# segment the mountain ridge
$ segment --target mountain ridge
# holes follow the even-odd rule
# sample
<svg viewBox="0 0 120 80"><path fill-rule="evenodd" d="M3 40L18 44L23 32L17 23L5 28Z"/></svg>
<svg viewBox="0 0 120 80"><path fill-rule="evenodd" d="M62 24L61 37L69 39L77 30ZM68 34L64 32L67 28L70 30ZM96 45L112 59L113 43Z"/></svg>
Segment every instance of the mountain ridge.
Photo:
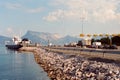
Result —
<svg viewBox="0 0 120 80"><path fill-rule="evenodd" d="M4 36L0 35L0 44L5 44L5 41L7 41L11 40L11 38Z"/></svg>
<svg viewBox="0 0 120 80"><path fill-rule="evenodd" d="M41 43L43 45L47 45L48 43L49 42L56 45L62 45L66 43L74 42L78 42L79 39L80 41L80 38L69 36L71 35L68 35L64 37L55 37L60 35L57 34L57 36L55 32L55 34L53 33L41 32L31 31L27 31L26 34L21 38L27 38L31 40L32 41L36 42L37 43Z"/></svg>
<svg viewBox="0 0 120 80"><path fill-rule="evenodd" d="M39 43L43 45L48 45L48 43L52 43L54 45L63 45L67 43L76 42L77 42L81 39L79 38L68 35L63 37L62 38L59 34L55 33L42 32L32 31L28 30L22 37L22 40L24 38L28 38L30 40L34 43ZM5 44L5 41L9 41L13 39L12 38L0 35L0 44Z"/></svg>

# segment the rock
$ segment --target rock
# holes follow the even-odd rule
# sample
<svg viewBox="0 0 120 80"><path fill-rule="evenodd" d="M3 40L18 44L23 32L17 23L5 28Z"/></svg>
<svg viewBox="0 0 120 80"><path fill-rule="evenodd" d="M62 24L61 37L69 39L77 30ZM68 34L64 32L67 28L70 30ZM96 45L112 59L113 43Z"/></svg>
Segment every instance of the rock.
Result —
<svg viewBox="0 0 120 80"><path fill-rule="evenodd" d="M112 71L116 74L120 74L120 71L118 70L117 70Z"/></svg>
<svg viewBox="0 0 120 80"><path fill-rule="evenodd" d="M90 73L86 73L86 77L89 78L91 77Z"/></svg>
<svg viewBox="0 0 120 80"><path fill-rule="evenodd" d="M105 76L105 74L104 73L100 73L100 71L97 77L98 80L104 80Z"/></svg>
<svg viewBox="0 0 120 80"><path fill-rule="evenodd" d="M54 80L120 80L120 67L115 65L115 64L110 63L106 63L94 61L90 61L82 57L74 55L60 54L61 53L48 52L43 49L37 49L35 50L36 56L34 57L38 58L35 60L39 61L39 63L48 74L51 79Z"/></svg>
<svg viewBox="0 0 120 80"><path fill-rule="evenodd" d="M75 75L80 78L81 76L82 78L82 72L80 71L76 71Z"/></svg>
<svg viewBox="0 0 120 80"><path fill-rule="evenodd" d="M91 77L94 77L95 75L95 73L90 72Z"/></svg>

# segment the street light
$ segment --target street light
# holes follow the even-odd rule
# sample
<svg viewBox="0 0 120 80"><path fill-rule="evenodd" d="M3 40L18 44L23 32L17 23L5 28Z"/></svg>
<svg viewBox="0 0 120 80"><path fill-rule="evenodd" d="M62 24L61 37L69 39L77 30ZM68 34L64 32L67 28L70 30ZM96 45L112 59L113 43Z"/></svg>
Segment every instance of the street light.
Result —
<svg viewBox="0 0 120 80"><path fill-rule="evenodd" d="M105 34L106 37L109 37L109 34Z"/></svg>
<svg viewBox="0 0 120 80"><path fill-rule="evenodd" d="M98 35L97 34L93 34L93 37L97 37Z"/></svg>
<svg viewBox="0 0 120 80"><path fill-rule="evenodd" d="M91 34L87 34L87 37L91 37Z"/></svg>
<svg viewBox="0 0 120 80"><path fill-rule="evenodd" d="M120 34L116 35L120 37Z"/></svg>
<svg viewBox="0 0 120 80"><path fill-rule="evenodd" d="M84 37L85 35L84 34L80 34L80 37Z"/></svg>
<svg viewBox="0 0 120 80"><path fill-rule="evenodd" d="M100 37L103 37L103 34L99 34Z"/></svg>
<svg viewBox="0 0 120 80"><path fill-rule="evenodd" d="M112 34L113 37L117 35L116 34Z"/></svg>

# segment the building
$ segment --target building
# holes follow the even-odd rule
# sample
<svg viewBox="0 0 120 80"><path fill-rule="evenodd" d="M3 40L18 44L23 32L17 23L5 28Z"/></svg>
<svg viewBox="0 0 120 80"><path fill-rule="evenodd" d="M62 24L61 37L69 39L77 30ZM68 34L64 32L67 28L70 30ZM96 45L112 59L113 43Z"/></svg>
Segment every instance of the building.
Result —
<svg viewBox="0 0 120 80"><path fill-rule="evenodd" d="M28 47L31 43L31 41L26 38L22 39L22 42L21 43L23 47Z"/></svg>
<svg viewBox="0 0 120 80"><path fill-rule="evenodd" d="M87 45L91 45L91 39L85 38L86 39L82 39L82 44L86 46Z"/></svg>

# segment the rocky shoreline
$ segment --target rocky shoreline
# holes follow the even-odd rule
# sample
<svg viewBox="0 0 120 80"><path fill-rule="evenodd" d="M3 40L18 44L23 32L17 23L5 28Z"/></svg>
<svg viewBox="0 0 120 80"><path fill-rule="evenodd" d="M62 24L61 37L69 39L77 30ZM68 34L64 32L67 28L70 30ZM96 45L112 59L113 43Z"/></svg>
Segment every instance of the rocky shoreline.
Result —
<svg viewBox="0 0 120 80"><path fill-rule="evenodd" d="M36 61L48 74L48 75L51 79L52 80L120 80L120 66L118 64L112 63L105 63L106 61L105 62L93 61L87 59L87 58L76 55L72 55L61 53L50 52L40 48L35 48L36 47L32 48L22 48L19 50L24 51L29 51L34 53L34 56Z"/></svg>
<svg viewBox="0 0 120 80"><path fill-rule="evenodd" d="M56 53L47 51L43 49L42 49L38 48L40 49L35 49L34 51L35 59L40 66L44 68L43 69L48 73L48 75L51 79L52 80L120 80L120 66L119 66L114 63L108 63L93 61L87 60L86 58L75 55L71 55L60 53Z"/></svg>

